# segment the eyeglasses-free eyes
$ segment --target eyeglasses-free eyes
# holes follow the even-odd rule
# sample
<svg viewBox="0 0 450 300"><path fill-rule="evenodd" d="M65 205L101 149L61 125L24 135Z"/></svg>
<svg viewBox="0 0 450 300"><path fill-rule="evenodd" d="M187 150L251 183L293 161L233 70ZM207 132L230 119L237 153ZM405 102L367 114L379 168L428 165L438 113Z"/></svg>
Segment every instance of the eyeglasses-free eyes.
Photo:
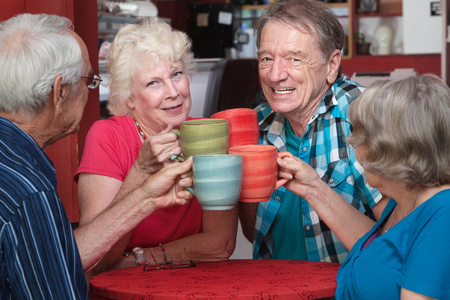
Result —
<svg viewBox="0 0 450 300"><path fill-rule="evenodd" d="M83 76L82 78L83 78L87 79L86 83L88 88L91 89L95 89L99 87L100 83L102 80L100 76L94 74L93 77L87 77Z"/></svg>

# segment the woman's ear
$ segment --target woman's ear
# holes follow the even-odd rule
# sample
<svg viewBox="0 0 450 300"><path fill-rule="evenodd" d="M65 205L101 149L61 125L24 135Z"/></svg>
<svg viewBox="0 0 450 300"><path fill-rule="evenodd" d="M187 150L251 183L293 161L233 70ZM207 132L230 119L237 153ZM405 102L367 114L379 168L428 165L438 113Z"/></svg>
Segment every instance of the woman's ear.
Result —
<svg viewBox="0 0 450 300"><path fill-rule="evenodd" d="M341 63L341 51L337 49L335 49L330 55L328 62L328 70L327 81L329 84L333 84L336 80L339 73L339 71Z"/></svg>
<svg viewBox="0 0 450 300"><path fill-rule="evenodd" d="M132 98L131 99L131 95L125 102L128 107L132 110L134 110L136 106L135 105L135 104Z"/></svg>

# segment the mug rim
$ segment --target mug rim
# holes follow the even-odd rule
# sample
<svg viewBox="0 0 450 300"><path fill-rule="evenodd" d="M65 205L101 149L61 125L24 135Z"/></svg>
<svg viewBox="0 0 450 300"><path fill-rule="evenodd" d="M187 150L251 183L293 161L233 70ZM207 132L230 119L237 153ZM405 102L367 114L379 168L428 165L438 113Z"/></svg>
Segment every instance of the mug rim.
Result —
<svg viewBox="0 0 450 300"><path fill-rule="evenodd" d="M218 119L220 119L222 115L224 115L228 117L235 116L241 114L247 113L251 113L251 115L253 115L257 116L257 112L253 109L249 108L235 108L231 109L228 109L220 111L217 112L212 115L211 114L211 118Z"/></svg>
<svg viewBox="0 0 450 300"><path fill-rule="evenodd" d="M205 158L210 157L208 158L217 157L226 157L235 158L242 157L242 155L236 154L200 154L198 155L194 155L193 158L194 160L197 156L197 158Z"/></svg>
<svg viewBox="0 0 450 300"><path fill-rule="evenodd" d="M229 153L230 151L239 152L266 152L276 150L278 149L273 145L261 144L249 144L247 145L240 145L234 146L229 148Z"/></svg>
<svg viewBox="0 0 450 300"><path fill-rule="evenodd" d="M204 125L224 125L222 124L227 123L229 122L225 119L221 119L219 118L215 119L207 118L203 118L205 119L186 120L182 122L181 122L180 126L185 125L195 125L199 126Z"/></svg>

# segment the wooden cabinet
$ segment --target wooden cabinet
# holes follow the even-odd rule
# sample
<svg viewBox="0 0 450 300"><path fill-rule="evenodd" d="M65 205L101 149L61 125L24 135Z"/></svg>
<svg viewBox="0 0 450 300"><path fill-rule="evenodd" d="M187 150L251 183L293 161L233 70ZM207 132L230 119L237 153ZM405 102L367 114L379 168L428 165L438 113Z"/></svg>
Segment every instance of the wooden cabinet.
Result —
<svg viewBox="0 0 450 300"><path fill-rule="evenodd" d="M370 12L361 11L361 0L355 0L352 6L353 24L354 31L353 35L355 38L353 42L354 55L369 55L368 49L372 40L376 28L380 25L388 25L394 28L393 52L400 54L401 50L402 28L402 0L379 0L376 11Z"/></svg>
<svg viewBox="0 0 450 300"><path fill-rule="evenodd" d="M361 54L358 50L357 40L353 44L353 55L350 59L342 61L343 68L343 72L350 76L355 72L390 72L397 68L414 68L419 74L428 73L433 73L440 76L441 72L440 68L441 54L415 54L407 55L403 54L403 40L402 4L402 0L378 0L378 8L376 12L372 13L362 13L359 9L361 0L354 0L352 9L353 19L353 28L355 33L362 33L366 36L366 41L370 43L377 26L381 24L387 24L393 26L396 31L396 36L393 43L393 51L392 55L382 56L375 56L367 54Z"/></svg>

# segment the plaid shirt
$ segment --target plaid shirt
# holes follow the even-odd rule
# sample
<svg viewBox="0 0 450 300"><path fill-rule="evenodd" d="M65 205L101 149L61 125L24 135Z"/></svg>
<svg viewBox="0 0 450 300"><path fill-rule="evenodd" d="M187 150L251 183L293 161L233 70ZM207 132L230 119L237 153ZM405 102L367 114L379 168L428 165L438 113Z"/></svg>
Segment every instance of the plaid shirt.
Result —
<svg viewBox="0 0 450 300"><path fill-rule="evenodd" d="M344 138L350 134L351 128L347 115L348 105L362 93L364 88L351 81L346 75L342 75L326 93L309 122L300 147L309 150L309 163L318 173L322 180L326 182L348 202L363 213L373 217L371 209L382 197L378 190L371 188L367 183L362 166L357 162L354 149L347 147ZM343 262L349 252L330 230L310 206L307 201L302 198L302 212L303 228L305 234L308 259L314 261ZM273 193L272 198L268 201L259 203L258 207L253 245L253 258L271 258L274 245L278 237L271 235L271 227L277 220L277 214L285 195L286 189L282 187ZM256 108L258 114L260 129L260 144L274 144L280 151L287 151L286 142L285 117L281 114L273 112L268 103L264 102ZM293 154L298 156L298 152Z"/></svg>

